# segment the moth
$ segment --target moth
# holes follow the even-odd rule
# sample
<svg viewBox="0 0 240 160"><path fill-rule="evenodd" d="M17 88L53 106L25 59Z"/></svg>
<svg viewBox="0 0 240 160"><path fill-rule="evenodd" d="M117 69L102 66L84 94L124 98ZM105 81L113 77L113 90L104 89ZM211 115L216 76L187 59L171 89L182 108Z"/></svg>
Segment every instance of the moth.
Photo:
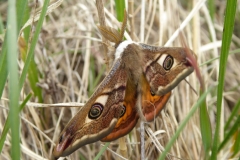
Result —
<svg viewBox="0 0 240 160"><path fill-rule="evenodd" d="M125 21L122 26L121 33L114 29L109 27L98 27L103 36L116 44L114 49L115 55L112 67L107 75L90 98L77 114L72 118L61 133L58 141L53 151L53 155L55 158L67 156L79 148L87 144L95 142L99 140L107 142L112 141L129 133L135 126L139 118L146 121L153 121L163 108L171 95L171 90L179 84L179 82L192 73L194 68L186 53L195 54L189 49L178 47L158 47L132 41L122 41L126 23Z"/></svg>

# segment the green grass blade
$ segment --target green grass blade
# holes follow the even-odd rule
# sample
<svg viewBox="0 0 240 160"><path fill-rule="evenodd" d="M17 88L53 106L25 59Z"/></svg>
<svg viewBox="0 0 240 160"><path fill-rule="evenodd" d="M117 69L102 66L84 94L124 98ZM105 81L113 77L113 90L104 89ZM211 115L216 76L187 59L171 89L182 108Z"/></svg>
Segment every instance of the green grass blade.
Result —
<svg viewBox="0 0 240 160"><path fill-rule="evenodd" d="M1 74L0 83L0 97L2 97L2 95L6 81L8 76L7 61L7 33L4 38L3 46L2 47L2 51L0 55L0 76Z"/></svg>
<svg viewBox="0 0 240 160"><path fill-rule="evenodd" d="M240 99L234 107L229 118L228 119L224 127L225 132L227 130L228 130L230 124L233 120L233 118L239 115L240 109Z"/></svg>
<svg viewBox="0 0 240 160"><path fill-rule="evenodd" d="M164 151L162 153L159 158L159 160L164 160L167 154L170 150L171 147L174 143L178 137L182 130L183 130L187 123L196 111L199 106L204 102L207 95L212 89L211 87L210 89L208 89L205 93L204 92L198 100L197 102L192 108L187 116L181 123L178 128L176 132L170 140L166 146Z"/></svg>
<svg viewBox="0 0 240 160"><path fill-rule="evenodd" d="M224 88L225 76L226 65L228 57L229 49L232 37L232 36L234 25L235 16L236 12L237 0L228 0L227 2L226 9L226 13L224 21L224 28L222 42L222 46L220 58L219 73L218 83L217 98L217 106L216 123L216 127L214 137L212 150L212 154L211 158L212 160L216 160L217 159L218 147L219 141L220 125L221 111L223 92Z"/></svg>
<svg viewBox="0 0 240 160"><path fill-rule="evenodd" d="M39 71L36 64L34 60L33 60L30 62L30 66L28 72L28 81L29 79L30 86L34 94L34 96L38 97L38 102L41 103L43 102L42 94L42 90L39 86L35 85L40 82L39 81L38 77L40 77L39 75ZM27 53L27 47L28 49L26 41L21 37L19 39L19 49L22 56L21 56L24 62L26 61Z"/></svg>
<svg viewBox="0 0 240 160"><path fill-rule="evenodd" d="M0 143L0 154L3 148L4 142L5 140L10 127L9 124L9 119L10 121L9 117L9 115L5 123L3 130L1 134ZM20 106L19 108L19 112L24 108L26 104L29 100L31 98L32 94L29 94L24 100Z"/></svg>
<svg viewBox="0 0 240 160"><path fill-rule="evenodd" d="M7 64L7 44L6 46L7 41L7 37L6 35L4 38L2 49L2 51L0 55L0 76L1 74L0 83L0 96L1 98L2 94L8 75ZM18 1L17 2L17 24L21 25L22 23L20 21L21 18L19 17L22 15L24 15L24 10L23 5L18 5L24 2L26 6L27 4L27 0L20 0ZM0 18L0 34L3 34L4 32L4 26L2 22L1 15ZM18 26L17 30L17 34L18 33L20 29ZM5 34L7 35L7 33Z"/></svg>
<svg viewBox="0 0 240 160"><path fill-rule="evenodd" d="M94 159L94 160L98 160L105 151L109 145L110 143L111 142L106 142L108 143L105 143L104 147L103 147Z"/></svg>
<svg viewBox="0 0 240 160"><path fill-rule="evenodd" d="M28 5L28 1L26 0L18 0L16 1L17 11L17 24L18 22L17 27L17 32L18 34L20 30L24 21L23 21L27 5Z"/></svg>
<svg viewBox="0 0 240 160"><path fill-rule="evenodd" d="M233 153L232 157L236 156L235 155L240 153L240 127L239 127L237 132L235 134L235 140L233 148Z"/></svg>
<svg viewBox="0 0 240 160"><path fill-rule="evenodd" d="M224 138L223 142L219 145L218 151L219 151L223 148L233 135L240 127L239 128L240 124L239 126L240 122L240 116L238 116L238 117L232 128L230 130L226 135Z"/></svg>
<svg viewBox="0 0 240 160"><path fill-rule="evenodd" d="M203 144L205 152L206 159L208 159L209 155L209 152L211 148L212 144L212 130L209 116L208 114L206 101L204 101L201 106L200 109L200 124L202 139ZM202 96L202 93L201 94Z"/></svg>
<svg viewBox="0 0 240 160"><path fill-rule="evenodd" d="M208 5L210 16L212 20L213 21L214 21L215 9L216 5L215 4L215 0L208 0Z"/></svg>
<svg viewBox="0 0 240 160"><path fill-rule="evenodd" d="M29 20L31 12L30 7L27 5L25 8L25 12L22 14L24 14L23 21L24 24ZM31 26L27 26L23 31L23 35L26 42L30 41L29 40L30 35L31 31Z"/></svg>
<svg viewBox="0 0 240 160"><path fill-rule="evenodd" d="M9 0L8 3L8 8L7 27L7 31L8 29L7 36L7 56L9 75L9 104L10 108L9 115L10 120L11 138L11 155L12 159L20 159L20 140L19 129L20 125L19 116L19 107L18 109L19 104L18 104L20 92L19 93L18 82L18 66L17 62L18 58L17 41L17 31L16 10L16 1L14 0Z"/></svg>
<svg viewBox="0 0 240 160"><path fill-rule="evenodd" d="M125 3L125 0L115 0L116 12L118 21L122 22L124 18Z"/></svg>
<svg viewBox="0 0 240 160"><path fill-rule="evenodd" d="M0 14L0 34L3 34L4 32L4 27L1 16Z"/></svg>
<svg viewBox="0 0 240 160"><path fill-rule="evenodd" d="M30 63L30 66L28 72L28 78L30 85L31 88L34 94L34 96L38 98L38 102L41 103L43 102L42 94L42 90L39 86L35 85L39 82L38 78L40 77L39 74L40 74L36 64L33 57L33 59ZM21 54L21 57L25 63L26 60L28 47L28 43L29 37L31 30L30 25L23 30L24 35L24 39L23 37L19 37L19 42L18 40L19 45L19 49ZM26 0L21 0L17 6L23 8L24 6L25 10L20 10L23 12L20 14L24 15L19 18L22 24L23 21L25 24L30 17L30 10L28 6L27 5Z"/></svg>
<svg viewBox="0 0 240 160"><path fill-rule="evenodd" d="M216 57L211 59L206 61L200 65L198 66L201 67L205 65L209 64L216 60L220 58L221 57ZM237 50L233 50L229 52L229 55L234 54L239 54L240 53L240 49L235 49Z"/></svg>
<svg viewBox="0 0 240 160"><path fill-rule="evenodd" d="M22 73L20 77L19 83L19 87L22 88L23 85L26 78L26 76L28 72L28 70L30 66L30 64L33 59L34 50L38 39L39 34L41 30L42 25L45 17L48 5L50 0L45 0L44 3L41 14L40 13L40 17L36 27L36 30L33 37L28 54Z"/></svg>

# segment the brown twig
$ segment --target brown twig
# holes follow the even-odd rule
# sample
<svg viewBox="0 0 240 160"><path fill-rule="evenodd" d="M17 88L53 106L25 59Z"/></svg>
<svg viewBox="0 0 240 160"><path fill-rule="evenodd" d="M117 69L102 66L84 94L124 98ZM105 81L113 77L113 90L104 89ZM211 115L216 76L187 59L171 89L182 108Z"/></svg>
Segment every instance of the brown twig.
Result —
<svg viewBox="0 0 240 160"><path fill-rule="evenodd" d="M98 13L99 20L100 26L106 26L105 17L103 2L102 0L96 0L96 5ZM104 54L106 66L107 66L107 70L109 70L111 64L109 64L109 58L107 52L108 54L108 48L107 46L109 45L109 41L106 38L102 37L102 46L104 50Z"/></svg>

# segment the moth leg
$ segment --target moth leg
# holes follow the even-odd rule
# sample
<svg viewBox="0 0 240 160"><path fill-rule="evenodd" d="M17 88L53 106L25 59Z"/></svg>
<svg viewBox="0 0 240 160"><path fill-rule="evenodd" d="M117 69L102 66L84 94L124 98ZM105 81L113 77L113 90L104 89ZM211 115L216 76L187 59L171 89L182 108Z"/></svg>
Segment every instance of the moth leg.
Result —
<svg viewBox="0 0 240 160"><path fill-rule="evenodd" d="M136 105L136 106L138 113L139 116L142 121L147 122L147 120L143 113L143 109L141 108L143 108L142 103L142 95L141 91L140 91L137 98Z"/></svg>

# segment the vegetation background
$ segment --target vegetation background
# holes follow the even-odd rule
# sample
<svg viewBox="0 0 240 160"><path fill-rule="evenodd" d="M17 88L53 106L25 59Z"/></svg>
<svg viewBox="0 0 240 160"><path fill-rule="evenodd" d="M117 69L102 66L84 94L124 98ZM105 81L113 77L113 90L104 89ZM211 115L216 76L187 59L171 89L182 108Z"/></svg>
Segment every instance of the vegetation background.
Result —
<svg viewBox="0 0 240 160"><path fill-rule="evenodd" d="M51 157L53 147L61 131L70 119L94 91L97 86L107 73L108 69L105 53L103 53L101 35L96 26L100 21L95 1L79 0L44 0L0 0L0 85L0 131L1 135L0 144L0 159L47 159ZM193 74L186 78L189 84L183 81L174 90L170 99L162 113L151 123L145 123L145 151L144 159L200 159L238 159L240 155L240 80L239 72L240 47L240 2L236 0L223 1L219 0L179 1L175 0L167 1L162 0L122 1L105 1L95 0L103 3L106 21L106 25L116 28L120 28L124 7L126 7L130 16L127 31L131 38L136 41L159 46L183 46L183 40L198 56L199 69L205 84L205 90L199 82L199 74ZM116 140L108 144L108 148L104 148L104 143L98 142L84 146L66 158L71 159L124 159L118 149L120 143ZM141 154L140 145L139 123L132 132L123 139L127 145L125 159L140 159ZM180 28L182 36L176 32ZM52 105L57 103L66 103L62 104Z"/></svg>

